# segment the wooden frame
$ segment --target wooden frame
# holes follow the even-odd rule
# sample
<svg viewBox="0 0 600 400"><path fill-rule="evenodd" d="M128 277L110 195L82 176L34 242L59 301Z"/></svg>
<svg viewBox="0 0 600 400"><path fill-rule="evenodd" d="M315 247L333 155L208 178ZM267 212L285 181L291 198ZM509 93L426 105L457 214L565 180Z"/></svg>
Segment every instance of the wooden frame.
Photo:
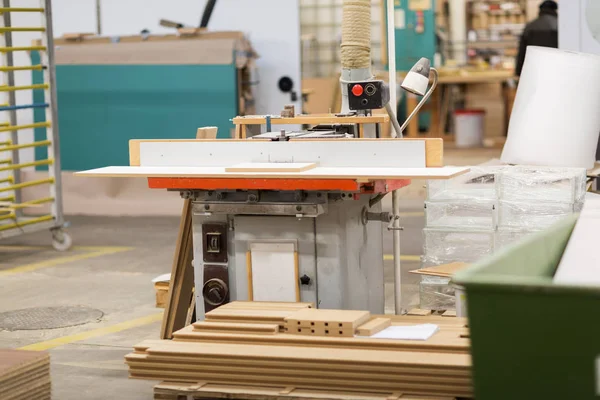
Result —
<svg viewBox="0 0 600 400"><path fill-rule="evenodd" d="M370 116L349 116L339 117L334 114L319 114L303 115L301 114L291 118L285 117L278 117L276 116L271 118L271 125L308 125L331 124L357 124L359 138L364 138L364 124L375 124L379 125L381 131L381 124L390 123L388 114L378 114ZM247 139L247 125L265 125L267 122L266 117L258 116L238 117L231 119L236 127L235 131L236 139Z"/></svg>
<svg viewBox="0 0 600 400"><path fill-rule="evenodd" d="M291 142L301 142L346 141L361 141L369 143L375 141L383 143L386 141L423 141L425 144L425 166L429 168L438 167L444 167L444 162L443 158L444 152L444 143L442 139L438 138L407 138L403 139L397 138L382 138L378 139L366 138L358 139L304 139ZM200 142L208 144L215 141L220 143L233 142L239 143L239 139L159 139L151 139L147 140L139 139L129 140L129 148L130 166L141 166L140 149L142 143L151 143L155 142L170 143L193 143ZM237 125L238 128L245 125Z"/></svg>
<svg viewBox="0 0 600 400"><path fill-rule="evenodd" d="M252 253L249 249L246 253L246 264L247 280L248 300L252 302L254 301L253 274L252 267ZM294 276L296 277L295 294L296 302L301 302L301 293L299 279L299 254L297 250L297 245L295 242L294 246L296 249L294 252ZM288 240L285 244L286 243L290 243Z"/></svg>

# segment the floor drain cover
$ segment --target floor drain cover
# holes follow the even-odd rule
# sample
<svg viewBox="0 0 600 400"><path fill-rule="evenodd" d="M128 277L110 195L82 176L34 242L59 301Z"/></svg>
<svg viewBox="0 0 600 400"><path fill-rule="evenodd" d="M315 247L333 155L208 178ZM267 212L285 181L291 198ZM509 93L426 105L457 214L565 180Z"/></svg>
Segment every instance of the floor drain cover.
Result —
<svg viewBox="0 0 600 400"><path fill-rule="evenodd" d="M30 308L0 313L0 330L16 331L19 330L35 330L61 328L75 326L99 321L104 314L99 310L82 306L69 307L64 306L62 307L48 307Z"/></svg>

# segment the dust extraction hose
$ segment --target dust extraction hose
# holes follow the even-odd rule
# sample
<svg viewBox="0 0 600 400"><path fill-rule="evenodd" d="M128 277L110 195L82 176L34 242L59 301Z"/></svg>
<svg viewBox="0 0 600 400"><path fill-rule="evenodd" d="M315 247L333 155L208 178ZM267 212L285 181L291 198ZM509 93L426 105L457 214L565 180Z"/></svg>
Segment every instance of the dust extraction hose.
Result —
<svg viewBox="0 0 600 400"><path fill-rule="evenodd" d="M344 0L343 5L342 37L341 50L341 61L343 69L363 69L370 68L371 64L371 0Z"/></svg>

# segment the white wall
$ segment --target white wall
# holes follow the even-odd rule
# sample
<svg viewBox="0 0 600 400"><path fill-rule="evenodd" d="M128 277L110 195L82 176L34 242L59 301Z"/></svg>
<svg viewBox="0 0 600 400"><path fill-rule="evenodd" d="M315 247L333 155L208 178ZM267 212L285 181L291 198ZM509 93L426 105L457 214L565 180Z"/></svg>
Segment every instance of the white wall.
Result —
<svg viewBox="0 0 600 400"><path fill-rule="evenodd" d="M560 2L559 11L559 48L566 50L576 51L596 54L600 54L600 43L593 35L588 22L588 17L595 16L596 24L600 25L600 9L598 6L599 0L569 0Z"/></svg>
<svg viewBox="0 0 600 400"><path fill-rule="evenodd" d="M260 114L278 114L285 104L292 104L290 95L282 93L278 88L277 83L282 76L289 76L295 83L295 89L298 94L298 99L295 103L297 111L301 109L300 19L298 0L218 0L209 25L210 30L238 30L246 33L260 57L257 61L259 83L255 89L257 101L256 112ZM160 27L158 23L161 18L183 23L190 26L198 26L207 0L169 0L168 4L163 0L102 0L102 30L104 35L138 34L142 29L149 29L151 33L173 33L172 29Z"/></svg>
<svg viewBox="0 0 600 400"><path fill-rule="evenodd" d="M298 0L218 0L209 26L210 30L240 30L247 34L260 57L257 61L260 82L255 89L257 100L256 113L279 113L285 104L291 104L290 96L279 91L277 81L286 74L294 80L299 99L296 103L296 109L301 110L300 22ZM195 26L199 25L206 0L101 0L101 22L103 34L112 36L136 34L147 28L153 33L173 33L172 29L160 27L159 20L164 18ZM67 33L96 31L96 11L95 0L52 0L55 38ZM12 26L40 26L40 15L36 13L14 13ZM39 33L20 32L14 35L14 46L29 46L32 40L39 38ZM16 85L31 85L31 72L16 72ZM33 114L31 110L18 111L18 124L26 124L33 122ZM17 104L30 104L32 100L32 91L19 91L17 95ZM19 51L15 56L15 65L30 65L29 53ZM21 160L25 162L34 160L34 150L25 148L21 153ZM20 142L29 142L33 140L33 130L20 131ZM39 0L19 0L19 6L36 8L40 4ZM7 135L0 134L0 141Z"/></svg>

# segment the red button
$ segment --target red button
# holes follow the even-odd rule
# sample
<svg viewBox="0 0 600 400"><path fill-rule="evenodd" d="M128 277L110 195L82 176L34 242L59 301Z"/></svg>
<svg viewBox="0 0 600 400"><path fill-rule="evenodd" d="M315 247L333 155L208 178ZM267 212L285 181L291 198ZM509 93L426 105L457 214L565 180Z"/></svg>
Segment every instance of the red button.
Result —
<svg viewBox="0 0 600 400"><path fill-rule="evenodd" d="M363 87L359 84L357 84L353 86L352 91L353 95L357 97L361 96L362 95L364 91Z"/></svg>

